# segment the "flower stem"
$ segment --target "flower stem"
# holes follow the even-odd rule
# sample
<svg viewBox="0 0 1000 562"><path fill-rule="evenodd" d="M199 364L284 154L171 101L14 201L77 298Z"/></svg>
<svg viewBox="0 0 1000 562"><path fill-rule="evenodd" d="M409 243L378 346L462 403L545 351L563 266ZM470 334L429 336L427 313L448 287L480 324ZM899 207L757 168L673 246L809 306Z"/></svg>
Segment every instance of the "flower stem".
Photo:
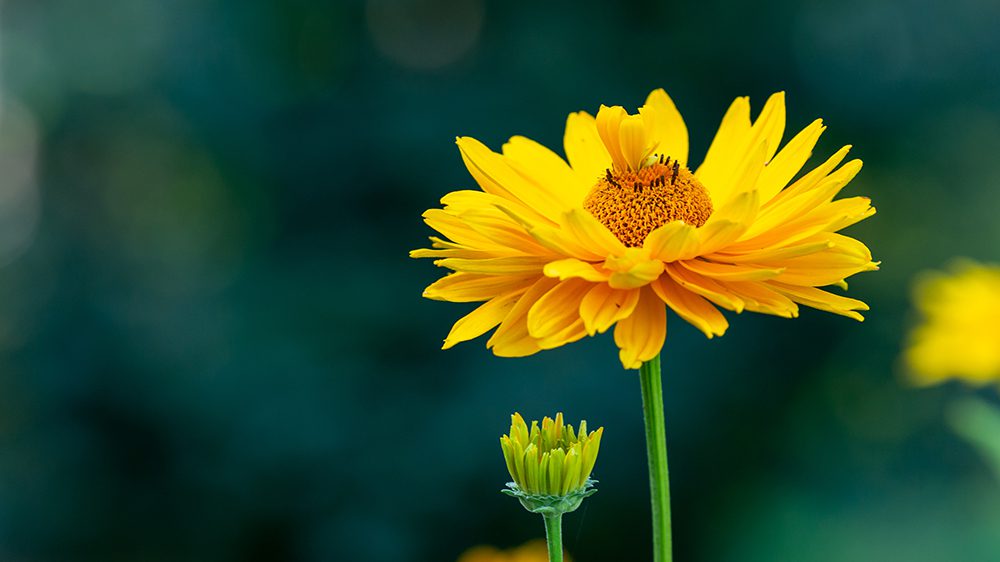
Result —
<svg viewBox="0 0 1000 562"><path fill-rule="evenodd" d="M561 522L562 518L562 514L548 515L543 516L545 523L549 562L563 562L562 532L562 527Z"/></svg>
<svg viewBox="0 0 1000 562"><path fill-rule="evenodd" d="M669 484L663 400L661 377L660 359L658 355L641 366L640 373L651 495L654 562L672 562L672 546Z"/></svg>

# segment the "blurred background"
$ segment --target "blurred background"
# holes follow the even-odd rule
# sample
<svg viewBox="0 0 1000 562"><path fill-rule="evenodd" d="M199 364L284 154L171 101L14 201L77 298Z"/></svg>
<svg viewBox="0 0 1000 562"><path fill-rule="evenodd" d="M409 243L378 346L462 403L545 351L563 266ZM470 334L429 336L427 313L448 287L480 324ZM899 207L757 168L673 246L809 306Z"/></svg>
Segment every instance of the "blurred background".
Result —
<svg viewBox="0 0 1000 562"><path fill-rule="evenodd" d="M610 334L525 359L494 359L479 340L440 352L440 342L468 306L423 300L420 291L444 272L406 256L432 233L419 216L449 190L474 186L452 141L471 134L496 149L512 134L526 135L559 151L566 114L606 103L637 107L652 88L666 87L688 122L696 164L732 98L749 94L756 111L774 90L788 91L788 134L823 116L828 126L816 158L849 143L866 165L844 195L870 195L880 213L847 231L870 245L883 270L853 278L850 293L873 307L864 324L806 309L796 321L743 314L723 338L710 341L673 316L663 357L678 561L994 561L1000 559L1000 484L986 461L945 423L947 404L974 392L955 384L920 390L907 387L898 355L914 317L908 297L914 274L960 256L1000 261L1000 71L1000 4L992 0L704 2L518 3L481 0L161 0L8 0L0 4L0 561L451 561L476 543L508 547L542 535L542 522L498 491L508 479L497 442L514 409L533 419L559 410L607 429L596 471L601 491L564 521L566 546L577 561L649 560L649 506L638 379L620 367Z"/></svg>

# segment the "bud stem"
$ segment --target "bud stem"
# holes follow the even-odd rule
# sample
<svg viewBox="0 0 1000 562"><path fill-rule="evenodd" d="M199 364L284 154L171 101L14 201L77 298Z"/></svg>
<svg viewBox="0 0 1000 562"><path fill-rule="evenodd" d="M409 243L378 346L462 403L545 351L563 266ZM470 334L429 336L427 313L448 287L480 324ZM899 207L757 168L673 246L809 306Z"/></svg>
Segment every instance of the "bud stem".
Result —
<svg viewBox="0 0 1000 562"><path fill-rule="evenodd" d="M562 532L562 527L561 522L562 518L562 514L548 515L543 516L545 523L549 562L563 562Z"/></svg>
<svg viewBox="0 0 1000 562"><path fill-rule="evenodd" d="M669 482L660 361L659 354L641 365L640 374L651 494L653 548L654 562L672 562L671 516L670 511Z"/></svg>

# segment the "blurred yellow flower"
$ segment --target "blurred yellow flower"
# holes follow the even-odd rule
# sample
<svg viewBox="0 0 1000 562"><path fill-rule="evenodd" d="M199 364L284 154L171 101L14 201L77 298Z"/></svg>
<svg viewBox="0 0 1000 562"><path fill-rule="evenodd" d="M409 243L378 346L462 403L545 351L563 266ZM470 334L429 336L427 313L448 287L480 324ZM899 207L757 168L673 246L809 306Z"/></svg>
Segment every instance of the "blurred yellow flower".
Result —
<svg viewBox="0 0 1000 562"><path fill-rule="evenodd" d="M532 421L530 432L521 414L513 413L509 435L501 436L501 445L508 470L519 490L525 494L545 496L566 496L585 489L596 460L604 427L587 434L586 421L580 421L579 432L575 432L573 426L564 424L562 413L557 413L555 419L544 417L540 429L537 421Z"/></svg>
<svg viewBox="0 0 1000 562"><path fill-rule="evenodd" d="M618 106L601 106L596 118L584 112L569 115L563 139L567 160L528 138L513 136L498 154L470 137L456 139L462 158L481 190L452 191L441 200L444 208L425 211L425 222L444 236L431 238L432 248L413 251L410 256L436 258L435 264L454 271L425 289L424 296L436 300L485 303L457 321L444 342L444 349L497 328L486 344L498 356L526 356L611 329L625 368L634 369L658 355L665 340L667 306L710 338L725 333L729 323L717 308L795 317L800 304L861 320L866 304L818 288L830 285L845 286L845 277L878 268L865 244L836 232L876 213L867 197L832 200L861 168L859 159L840 166L850 147L843 147L823 163L795 180L825 128L817 119L779 148L785 127L784 94L772 95L755 121L751 121L748 97L737 98L728 110L700 167L688 167L688 133L682 117L662 88L651 93L636 115Z"/></svg>
<svg viewBox="0 0 1000 562"><path fill-rule="evenodd" d="M923 317L921 323L912 330L904 356L912 378L917 384L930 385L954 378L976 385L1000 381L1000 266L961 261L952 266L950 273L935 272L926 274L917 284L914 293L915 305Z"/></svg>
<svg viewBox="0 0 1000 562"><path fill-rule="evenodd" d="M469 549L459 557L457 562L549 562L546 544L543 540L534 540L514 549L502 550L489 546L479 546ZM566 554L563 561L571 562L571 558Z"/></svg>

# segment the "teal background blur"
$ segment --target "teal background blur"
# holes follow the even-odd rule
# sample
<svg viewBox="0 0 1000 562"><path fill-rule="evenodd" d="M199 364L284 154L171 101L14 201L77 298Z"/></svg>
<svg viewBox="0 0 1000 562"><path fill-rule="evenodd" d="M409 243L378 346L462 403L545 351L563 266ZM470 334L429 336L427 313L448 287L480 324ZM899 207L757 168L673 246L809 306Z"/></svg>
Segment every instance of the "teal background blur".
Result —
<svg viewBox="0 0 1000 562"><path fill-rule="evenodd" d="M449 190L473 187L452 140L472 135L494 148L519 133L559 150L566 114L606 103L635 108L658 86L669 90L691 130L692 160L698 163L731 99L749 94L756 111L772 91L787 91L789 134L822 116L828 125L816 157L850 143L866 167L844 194L871 196L880 213L846 232L868 243L884 268L852 279L850 294L873 307L863 324L806 309L794 322L744 313L723 338L710 341L673 316L663 357L677 557L681 561L1000 561L1000 485L986 461L948 427L947 406L974 391L957 386L907 388L898 355L913 317L908 296L914 273L946 265L955 255L998 261L1000 180L1000 3L990 0L843 2L552 3L469 0L374 0L326 3L303 0L8 0L0 5L0 561L451 561L472 544L516 545L542 534L541 521L498 492L507 478L497 441L514 409L534 419L558 410L607 428L596 472L601 491L565 520L566 546L578 562L649 560L648 492L637 376L621 369L609 334L525 359L494 359L479 340L440 352L440 342L467 306L426 301L419 294L444 271L406 256L432 233L419 216Z"/></svg>

